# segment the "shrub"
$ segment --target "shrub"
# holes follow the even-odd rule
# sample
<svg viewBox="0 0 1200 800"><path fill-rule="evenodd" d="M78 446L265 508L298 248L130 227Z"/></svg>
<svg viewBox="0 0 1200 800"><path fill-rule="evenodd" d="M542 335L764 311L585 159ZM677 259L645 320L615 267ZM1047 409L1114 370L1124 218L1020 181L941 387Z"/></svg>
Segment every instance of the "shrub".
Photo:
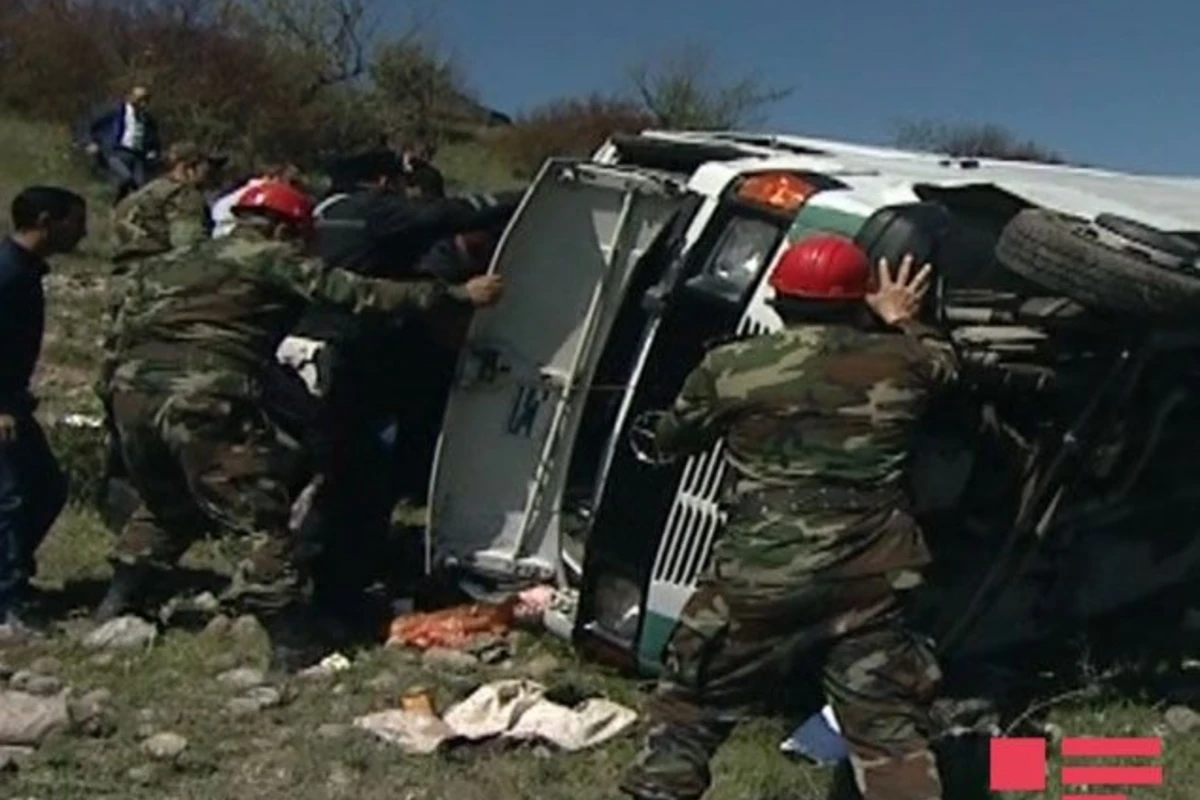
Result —
<svg viewBox="0 0 1200 800"><path fill-rule="evenodd" d="M520 177L527 178L533 175L550 156L588 156L611 135L618 132L636 133L654 125L654 118L636 104L620 99L594 94L585 98L557 100L539 107L518 118L513 126L501 132L497 138L497 147Z"/></svg>

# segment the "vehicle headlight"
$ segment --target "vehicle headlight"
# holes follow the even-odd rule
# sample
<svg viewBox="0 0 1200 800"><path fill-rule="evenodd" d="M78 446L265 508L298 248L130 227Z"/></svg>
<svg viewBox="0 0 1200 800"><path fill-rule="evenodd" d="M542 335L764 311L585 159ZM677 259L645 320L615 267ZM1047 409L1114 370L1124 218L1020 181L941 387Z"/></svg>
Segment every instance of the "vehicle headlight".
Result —
<svg viewBox="0 0 1200 800"><path fill-rule="evenodd" d="M753 217L739 217L731 220L719 239L702 270L691 282L694 288L719 296L731 301L737 301L754 282L773 253L781 231L778 225Z"/></svg>
<svg viewBox="0 0 1200 800"><path fill-rule="evenodd" d="M632 644L637 636L643 598L643 594L639 585L618 575L606 574L598 577L594 593L594 613L595 625L601 629L604 634Z"/></svg>

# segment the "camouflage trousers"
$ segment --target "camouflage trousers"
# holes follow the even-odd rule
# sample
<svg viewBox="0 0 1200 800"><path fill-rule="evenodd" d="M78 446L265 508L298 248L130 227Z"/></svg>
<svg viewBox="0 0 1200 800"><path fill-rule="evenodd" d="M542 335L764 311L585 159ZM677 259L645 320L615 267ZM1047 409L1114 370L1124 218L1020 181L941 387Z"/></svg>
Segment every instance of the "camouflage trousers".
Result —
<svg viewBox="0 0 1200 800"><path fill-rule="evenodd" d="M124 460L141 502L119 535L113 559L134 566L173 567L195 541L210 531L247 535L254 544L250 555L235 577L231 597L251 609L270 611L300 600L307 583L307 565L313 557L289 529L293 493L289 488L301 462L299 445L279 429L256 405L246 400L205 394L160 396L118 390L112 397L112 410Z"/></svg>
<svg viewBox="0 0 1200 800"><path fill-rule="evenodd" d="M785 594L766 595L713 580L703 582L686 606L668 644L664 672L647 709L651 728L642 751L621 782L622 791L635 797L687 800L701 797L712 783L708 764L741 718L770 705L770 696L801 682L819 680L825 697L835 712L850 750L855 779L864 800L941 800L942 791L935 758L928 742L931 725L928 712L941 673L929 645L905 629L897 595L885 577L814 582Z"/></svg>

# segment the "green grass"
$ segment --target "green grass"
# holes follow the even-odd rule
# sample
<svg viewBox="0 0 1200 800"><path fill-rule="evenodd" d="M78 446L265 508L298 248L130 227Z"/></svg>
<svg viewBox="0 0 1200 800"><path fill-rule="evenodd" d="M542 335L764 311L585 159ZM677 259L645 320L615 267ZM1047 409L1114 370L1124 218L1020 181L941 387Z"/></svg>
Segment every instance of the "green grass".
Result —
<svg viewBox="0 0 1200 800"><path fill-rule="evenodd" d="M109 688L119 727L113 739L95 740L69 735L52 740L15 776L0 776L0 797L66 800L177 798L216 800L238 797L296 800L351 797L361 800L514 800L521 798L586 800L616 797L613 780L637 749L640 729L592 752L545 757L527 749L506 753L466 752L434 757L406 756L355 731L335 740L318 736L316 728L327 723L349 724L357 714L397 706L399 694L410 685L433 686L442 708L462 696L471 683L520 673L522 664L544 652L556 653L564 667L546 683L572 682L640 709L644 697L638 686L575 659L559 642L526 635L520 641L512 674L489 668L465 679L424 671L409 654L379 649L359 654L352 670L325 684L297 684L298 695L290 705L246 719L231 719L223 708L232 695L215 684L213 676L235 663L261 664L266 656L263 641L244 644L180 628L171 628L152 650L99 663L64 634L37 646L0 650L0 661L18 668L47 653L63 661L65 675L78 690ZM101 313L108 296L102 254L107 232L105 193L70 156L65 137L47 126L0 120L0 197L5 203L20 186L34 182L66 183L93 198L90 238L78 255L59 261L49 287L49 332L37 384L47 413L97 412L90 390L98 355ZM767 719L741 729L714 763L714 800L738 800L777 795L817 799L823 797L829 773L787 762L776 750L792 719ZM69 631L79 628L108 575L109 534L92 514L76 508L63 516L40 552L40 582L70 601L63 610ZM1069 735L1148 735L1158 731L1162 717L1152 698L1116 698L1059 703L1049 718ZM1195 736L1169 736L1166 747L1167 788L1132 790L1132 800L1191 800L1200 795L1200 743ZM486 190L515 184L486 147L449 147L438 158L452 182ZM146 770L136 734L146 724L185 735L192 743L180 765ZM77 483L93 479L99 464L98 437L86 432L58 433L53 442ZM197 546L185 561L188 567L227 573L240 547L235 543L209 542ZM394 676L394 688L385 690L368 685L385 670Z"/></svg>

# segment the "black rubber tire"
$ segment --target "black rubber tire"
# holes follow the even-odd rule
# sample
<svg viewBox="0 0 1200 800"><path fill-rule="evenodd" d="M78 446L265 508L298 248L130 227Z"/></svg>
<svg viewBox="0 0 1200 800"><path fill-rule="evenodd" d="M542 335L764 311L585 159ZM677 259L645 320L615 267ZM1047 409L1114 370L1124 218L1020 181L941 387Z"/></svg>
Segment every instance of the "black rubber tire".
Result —
<svg viewBox="0 0 1200 800"><path fill-rule="evenodd" d="M996 248L997 261L1009 270L1055 293L1066 296L1091 309L1141 317L1154 317L1163 320L1184 317L1190 322L1200 321L1200 272L1191 274L1158 266L1133 255L1104 246L1079 231L1086 228L1086 221L1041 209L1028 209L1015 216L1001 233Z"/></svg>
<svg viewBox="0 0 1200 800"><path fill-rule="evenodd" d="M1182 237L1168 233L1127 218L1110 214L1099 214L1095 219L1096 225L1135 243L1181 259L1194 260L1200 257L1200 246Z"/></svg>

